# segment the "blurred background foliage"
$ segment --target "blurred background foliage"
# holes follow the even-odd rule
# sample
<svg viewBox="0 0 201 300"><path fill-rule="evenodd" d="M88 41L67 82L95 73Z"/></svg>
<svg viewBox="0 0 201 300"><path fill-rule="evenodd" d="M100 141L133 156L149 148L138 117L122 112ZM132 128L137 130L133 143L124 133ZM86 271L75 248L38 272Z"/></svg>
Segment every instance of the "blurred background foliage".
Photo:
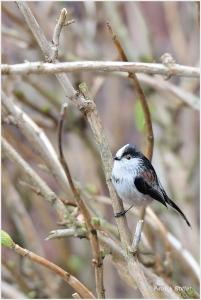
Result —
<svg viewBox="0 0 201 300"><path fill-rule="evenodd" d="M77 2L40 2L28 2L47 38L50 42L55 24L61 8L66 7L75 23L63 29L60 40L59 57L60 61L92 60L118 60L118 55L106 27L106 22L109 20L120 39L130 61L153 62L160 62L161 55L166 52L170 53L177 63L196 67L199 61L199 31L197 6L195 2L123 2L95 2L91 1ZM192 225L192 230L188 228L181 218L171 210L167 210L156 203L152 206L160 219L194 257L199 261L199 113L168 90L158 88L156 82L160 85L166 79L159 76L154 76L155 84L149 84L146 80L146 75L139 75L151 111L155 141L153 163L166 190L186 214ZM71 238L47 241L44 240L50 231L59 227L53 208L20 182L21 176L14 164L7 160L3 160L2 167L2 227L11 234L15 242L30 249L31 245L25 238L29 233L23 222L24 210L26 211L37 234L37 241L40 254L69 270L90 288L94 290L93 268L89 262L91 250L87 240ZM113 153L125 143L134 143L143 151L144 143L144 118L140 104L128 79L120 74L103 74L92 72L68 74L76 89L81 81L87 82L90 92L96 103ZM57 122L61 105L66 100L63 91L54 76L40 75L31 75L27 76L2 77L2 87L8 95L13 95L16 102L45 132L56 150L57 148ZM70 106L66 120L64 142L65 152L73 177L81 182L84 187L93 194L108 195L98 153L90 130L84 118L74 107ZM40 50L14 2L1 2L2 14L2 63L10 64L43 60ZM15 285L31 298L50 297L71 298L72 290L64 283L49 273L52 286L51 296L40 288L40 279L36 277L35 269L25 260L4 249L2 253L2 279ZM2 133L47 183L60 197L65 199L65 195L60 189L51 174L47 172L40 157L35 152L17 128L7 123L3 118ZM140 294L124 283L108 257L104 261L104 278L106 293L110 298L139 298ZM184 92L199 97L199 80L191 78L173 77L167 80ZM198 289L198 282L182 273L175 262L173 277L181 286L188 285ZM107 205L100 205L96 203L94 207L111 223L115 223L111 207ZM152 243L158 250L157 236L151 236ZM130 228L137 222L128 214Z"/></svg>

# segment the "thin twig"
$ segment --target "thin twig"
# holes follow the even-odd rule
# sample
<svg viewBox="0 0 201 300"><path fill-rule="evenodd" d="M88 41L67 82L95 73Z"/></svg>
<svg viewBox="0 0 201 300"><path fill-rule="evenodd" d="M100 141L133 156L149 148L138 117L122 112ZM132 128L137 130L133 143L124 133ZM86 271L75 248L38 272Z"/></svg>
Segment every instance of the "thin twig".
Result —
<svg viewBox="0 0 201 300"><path fill-rule="evenodd" d="M55 124L57 124L58 117L57 116L54 112L50 110L49 106L46 108L45 106L44 108L39 106L34 102L29 100L25 94L22 91L18 90L14 90L14 94L16 98L17 97L18 100L31 108L35 111L44 116L52 120L55 126Z"/></svg>
<svg viewBox="0 0 201 300"><path fill-rule="evenodd" d="M40 255L44 255L44 251L42 245L40 244L40 240L37 235L37 232L31 219L25 207L23 202L21 200L17 191L10 180L6 171L4 171L4 180L8 181L4 188L4 192L6 192L6 205L8 209L9 214L11 215L17 230L21 236L23 240L25 246L29 248L33 251L39 253ZM54 278L45 270L39 266L35 266L35 270L37 273L37 275L43 283L47 287L48 291L47 292L49 297L52 294L54 289L50 282Z"/></svg>
<svg viewBox="0 0 201 300"><path fill-rule="evenodd" d="M2 75L18 75L41 74L56 74L66 72L86 72L90 71L105 72L112 72L116 71L123 72L127 72L144 73L152 75L155 74L159 74L165 76L171 75L172 76L186 77L199 78L200 74L199 68L186 66L177 64L171 66L167 66L162 64L154 63L132 62L124 62L116 61L118 62L110 61L85 61L67 62L63 62L59 63L56 59L54 64L46 62L27 62L20 64L8 65L10 64L1 64L1 71Z"/></svg>
<svg viewBox="0 0 201 300"><path fill-rule="evenodd" d="M40 79L37 81L35 80L31 77L27 76L23 76L22 78L26 83L30 85L42 96L55 107L57 111L60 109L60 104L55 95L51 93L52 92L48 90L50 89L44 87L44 82L41 82Z"/></svg>
<svg viewBox="0 0 201 300"><path fill-rule="evenodd" d="M44 131L39 128L27 114L15 104L11 97L7 97L2 91L2 107L4 107L7 112L13 116L16 122L17 126L21 131L30 143L30 144L44 161L51 172L51 173L57 180L58 184L60 184L64 191L68 192L70 190L67 188L68 184L65 174L61 165L59 161L56 153L52 145L46 135Z"/></svg>
<svg viewBox="0 0 201 300"><path fill-rule="evenodd" d="M39 176L30 166L4 138L2 136L2 141L1 145L2 149L2 153L9 159L15 163L25 177L39 192L45 200L50 202L56 210L60 219L63 220L65 215L67 212L65 205L62 202L57 196L47 185Z"/></svg>
<svg viewBox="0 0 201 300"><path fill-rule="evenodd" d="M53 272L58 275L74 289L84 298L91 299L95 299L95 297L91 291L75 277L55 264L44 258L24 248L23 248L16 244L14 244L13 248L16 253L31 260L31 261L43 266L47 268Z"/></svg>
<svg viewBox="0 0 201 300"><path fill-rule="evenodd" d="M152 76L144 74L139 74L137 78L141 81L140 82L144 83L165 94L165 96L169 95L172 97L169 99L176 98L177 98L192 108L199 111L200 109L200 99L194 94L178 86L177 86L172 83L162 79L160 76ZM127 75L128 74L117 72L116 72L112 75L115 76L124 77L124 79ZM108 74L104 74L104 76L108 76Z"/></svg>
<svg viewBox="0 0 201 300"><path fill-rule="evenodd" d="M75 200L76 203L80 210L83 215L89 235L90 242L92 250L93 260L93 262L95 269L96 289L98 297L99 298L105 298L105 292L103 282L103 264L102 257L100 252L100 248L96 230L93 226L91 222L91 217L88 210L83 201L80 194L73 181L70 172L68 165L65 159L63 154L62 141L62 133L63 125L65 114L65 109L67 108L67 104L63 104L61 112L59 122L58 137L59 155L60 161L63 167L70 186L72 190Z"/></svg>
<svg viewBox="0 0 201 300"><path fill-rule="evenodd" d="M138 96L141 103L144 114L147 144L145 152L145 154L150 161L152 159L153 149L154 138L153 133L151 117L148 105L146 99L146 98L135 73L133 72L128 72L128 77L131 78ZM119 53L120 57L123 61L128 62L127 56L126 55L117 36L114 33L111 26L108 21L107 25L108 29L112 36L113 41Z"/></svg>
<svg viewBox="0 0 201 300"><path fill-rule="evenodd" d="M74 20L68 20L70 21L66 22L68 12L67 12L66 8L63 8L61 11L61 12L55 27L52 40L53 46L52 45L53 54L51 60L53 62L58 58L59 42L59 40L62 28L63 28L63 26L69 25L75 22Z"/></svg>
<svg viewBox="0 0 201 300"><path fill-rule="evenodd" d="M87 230L81 227L79 228L69 228L56 230L52 230L49 234L45 240L49 240L57 238L70 237L74 236L80 238L87 238Z"/></svg>

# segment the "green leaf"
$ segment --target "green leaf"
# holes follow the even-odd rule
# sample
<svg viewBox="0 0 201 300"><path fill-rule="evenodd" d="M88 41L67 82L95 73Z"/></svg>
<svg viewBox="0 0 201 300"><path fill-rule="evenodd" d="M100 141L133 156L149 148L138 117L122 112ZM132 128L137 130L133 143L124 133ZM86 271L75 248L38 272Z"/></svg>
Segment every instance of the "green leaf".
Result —
<svg viewBox="0 0 201 300"><path fill-rule="evenodd" d="M2 245L8 248L13 248L14 244L14 243L12 239L8 233L2 230L1 231L1 245Z"/></svg>
<svg viewBox="0 0 201 300"><path fill-rule="evenodd" d="M92 217L92 223L96 228L99 227L100 227L100 222L101 224L100 219L101 218L96 217Z"/></svg>
<svg viewBox="0 0 201 300"><path fill-rule="evenodd" d="M144 130L145 121L144 116L143 110L141 104L139 100L136 100L134 106L134 119L135 125L138 130L138 131L143 132Z"/></svg>

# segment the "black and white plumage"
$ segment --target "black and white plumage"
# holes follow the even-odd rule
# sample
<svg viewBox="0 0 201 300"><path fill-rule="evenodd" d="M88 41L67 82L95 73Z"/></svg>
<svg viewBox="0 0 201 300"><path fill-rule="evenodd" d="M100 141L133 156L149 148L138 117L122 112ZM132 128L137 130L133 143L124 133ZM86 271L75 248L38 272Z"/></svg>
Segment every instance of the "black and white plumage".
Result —
<svg viewBox="0 0 201 300"><path fill-rule="evenodd" d="M147 206L154 200L158 201L167 207L168 205L172 207L179 212L189 226L191 226L189 222L186 217L180 209L167 195L161 184L153 167L150 161L133 145L127 144L117 151L114 159L114 163L112 173L112 181L118 195L122 200L127 202L135 206Z"/></svg>

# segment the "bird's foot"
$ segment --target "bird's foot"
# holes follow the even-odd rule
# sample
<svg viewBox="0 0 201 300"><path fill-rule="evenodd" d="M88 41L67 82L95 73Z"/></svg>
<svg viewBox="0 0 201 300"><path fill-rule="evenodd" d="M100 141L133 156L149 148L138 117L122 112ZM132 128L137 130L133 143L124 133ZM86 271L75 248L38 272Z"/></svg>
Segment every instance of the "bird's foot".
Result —
<svg viewBox="0 0 201 300"><path fill-rule="evenodd" d="M116 217L114 218L118 218L125 215L126 213L125 209L124 211L122 211L118 213L117 212L114 216Z"/></svg>
<svg viewBox="0 0 201 300"><path fill-rule="evenodd" d="M124 216L134 205L131 205L128 209L117 213L114 215L115 217L116 218Z"/></svg>

